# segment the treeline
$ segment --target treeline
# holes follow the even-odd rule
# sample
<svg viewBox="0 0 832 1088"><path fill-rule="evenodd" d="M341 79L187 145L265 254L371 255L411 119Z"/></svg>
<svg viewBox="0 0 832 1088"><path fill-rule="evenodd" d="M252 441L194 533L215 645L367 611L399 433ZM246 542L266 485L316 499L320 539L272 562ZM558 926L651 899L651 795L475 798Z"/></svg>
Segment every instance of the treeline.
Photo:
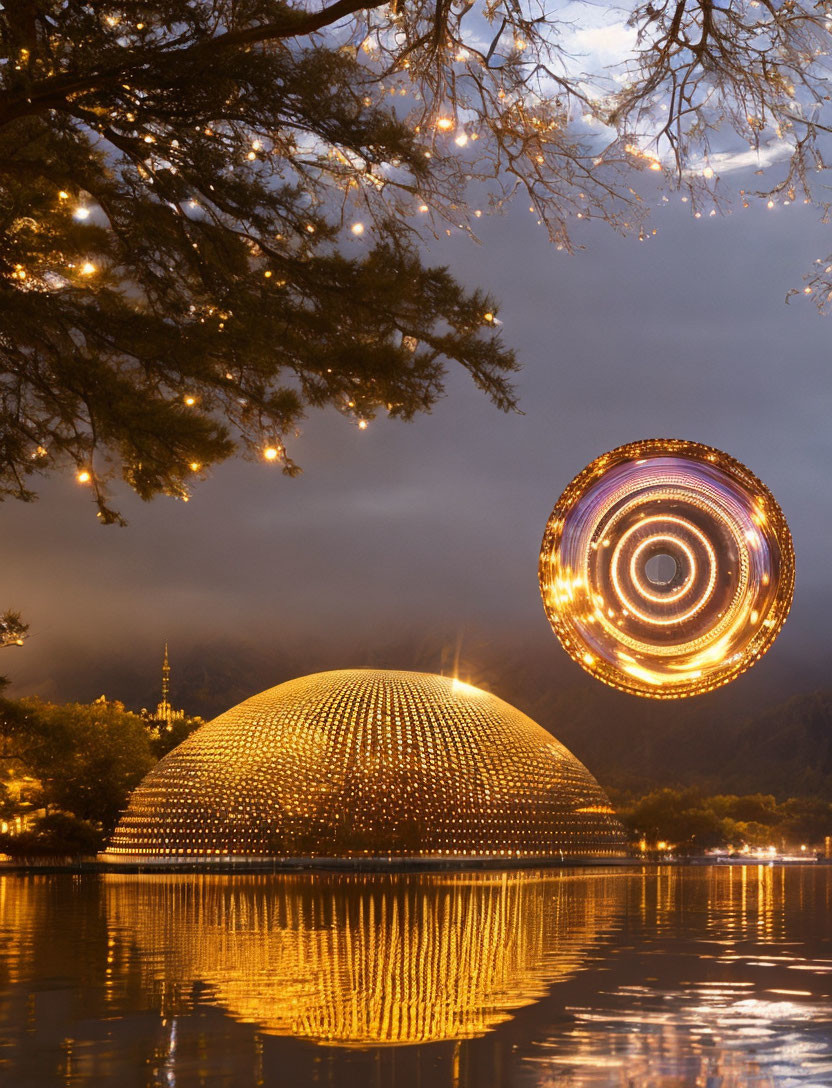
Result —
<svg viewBox="0 0 832 1088"><path fill-rule="evenodd" d="M156 761L202 722L197 718L176 722L170 732L113 702L51 704L34 699L0 700L0 853L17 855L94 853L101 848L116 822L129 794ZM620 785L609 793L634 843L644 842L649 851L664 842L678 853L697 853L714 847L773 846L778 850L822 849L826 835L832 835L832 802L829 793L811 790L787 798L780 792L733 793L715 789L704 775L700 785L660 788ZM757 740L769 752L774 764L760 768L759 779L774 782L787 753L774 753L795 736L797 719L806 743L826 724L826 699L815 697L789 703L793 716L765 715ZM588 763L605 785L616 782L594 760ZM798 713L798 704L805 711L812 707L816 714ZM664 781L674 778L670 767ZM696 735L687 739L694 748Z"/></svg>
<svg viewBox="0 0 832 1088"><path fill-rule="evenodd" d="M818 675L802 675L793 662L773 660L723 688L693 700L649 700L622 694L591 679L546 640L532 646L523 638L489 641L469 633L461 644L457 636L384 640L383 646L353 645L328 652L285 644L255 646L224 640L187 647L177 654L176 684L178 700L208 719L258 691L309 672L348 666L369 666L455 674L500 696L526 713L565 744L603 784L638 796L667 785L700 788L705 795L771 793L779 800L817 795L832 800L832 688L811 692ZM85 700L90 693L73 686L89 675L91 683L120 692L128 703L146 703L153 677L134 675L118 662L90 662L80 669L73 663L71 679L56 666L57 687ZM795 688L806 684L805 694L793 695Z"/></svg>
<svg viewBox="0 0 832 1088"><path fill-rule="evenodd" d="M693 854L712 848L774 847L779 851L812 853L823 848L825 836L832 835L832 802L817 798L795 798L779 801L771 794L758 793L740 796L729 794L707 795L695 788L683 789L664 788L636 797L625 794L613 795L619 815L635 844L643 843L646 850L655 851L661 842L676 853Z"/></svg>
<svg viewBox="0 0 832 1088"><path fill-rule="evenodd" d="M165 752L180 742L201 720L193 718L174 723L170 731L126 710L121 703L100 700L90 704L51 704L36 699L0 700L0 853L21 856L52 854L91 854L99 850L112 830L131 790Z"/></svg>

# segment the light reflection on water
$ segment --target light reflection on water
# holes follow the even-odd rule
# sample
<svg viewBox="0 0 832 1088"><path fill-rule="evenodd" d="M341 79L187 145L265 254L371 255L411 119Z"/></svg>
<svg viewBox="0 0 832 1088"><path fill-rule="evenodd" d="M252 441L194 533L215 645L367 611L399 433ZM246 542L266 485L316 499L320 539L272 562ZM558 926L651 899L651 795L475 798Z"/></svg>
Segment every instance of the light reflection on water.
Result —
<svg viewBox="0 0 832 1088"><path fill-rule="evenodd" d="M142 954L147 987L187 985L199 978L213 1002L236 1019L257 1024L267 1034L299 1036L321 1044L359 1047L431 1042L480 1036L510 1017L511 1011L544 996L550 983L569 977L584 966L587 952L613 920L623 885L610 874L581 879L519 873L444 875L287 875L281 879L209 877L106 877L105 898L112 931L134 939Z"/></svg>
<svg viewBox="0 0 832 1088"><path fill-rule="evenodd" d="M291 874L280 876L0 876L0 1083L9 1085L148 1086L345 1085L594 1088L832 1088L832 866L751 866L419 875Z"/></svg>

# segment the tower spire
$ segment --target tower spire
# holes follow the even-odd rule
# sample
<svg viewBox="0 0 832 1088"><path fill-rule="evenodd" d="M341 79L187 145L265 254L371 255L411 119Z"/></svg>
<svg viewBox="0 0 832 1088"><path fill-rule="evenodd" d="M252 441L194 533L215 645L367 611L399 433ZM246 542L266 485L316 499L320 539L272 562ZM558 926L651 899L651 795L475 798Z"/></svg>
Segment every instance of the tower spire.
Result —
<svg viewBox="0 0 832 1088"><path fill-rule="evenodd" d="M185 719L184 710L172 708L170 700L170 667L167 640L164 646L164 651L162 667L161 699L151 720L158 722L160 729L163 725L167 731L171 731L173 722Z"/></svg>
<svg viewBox="0 0 832 1088"><path fill-rule="evenodd" d="M164 650L164 654L162 670L162 682L161 699L162 705L168 706L169 702L169 689L170 671L168 651L168 644L166 640Z"/></svg>

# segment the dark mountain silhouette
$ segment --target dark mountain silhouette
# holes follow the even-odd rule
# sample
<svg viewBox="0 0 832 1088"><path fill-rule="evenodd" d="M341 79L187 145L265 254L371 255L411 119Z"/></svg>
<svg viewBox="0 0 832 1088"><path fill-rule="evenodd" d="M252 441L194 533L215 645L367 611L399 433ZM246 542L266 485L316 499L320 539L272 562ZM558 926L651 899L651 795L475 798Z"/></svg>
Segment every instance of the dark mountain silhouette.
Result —
<svg viewBox="0 0 832 1088"><path fill-rule="evenodd" d="M171 646L171 700L190 714L211 718L253 694L293 677L325 669L365 666L447 673L490 690L526 712L566 744L605 785L615 790L641 794L659 786L698 786L709 792L774 793L779 799L807 794L832 798L832 690L817 687L817 674L801 673L799 664L772 656L730 685L704 696L680 700L649 700L616 692L594 681L547 641L530 650L526 639L503 630L497 638L471 632L442 637L381 631L372 645L358 642L348 651L328 644L295 646L284 631L266 646L221 639ZM96 661L60 681L74 699L90 700L103 692L135 709L157 705L162 646L158 661Z"/></svg>

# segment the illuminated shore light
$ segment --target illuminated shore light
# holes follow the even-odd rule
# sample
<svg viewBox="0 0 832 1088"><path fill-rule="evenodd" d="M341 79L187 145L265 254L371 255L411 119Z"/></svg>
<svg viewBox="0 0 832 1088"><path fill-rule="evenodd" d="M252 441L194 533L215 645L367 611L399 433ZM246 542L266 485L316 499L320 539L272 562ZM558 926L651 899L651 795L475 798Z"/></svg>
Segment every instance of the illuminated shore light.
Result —
<svg viewBox="0 0 832 1088"><path fill-rule="evenodd" d="M703 693L728 682L755 663L772 644L788 615L793 593L794 557L788 524L771 493L745 466L721 451L689 441L656 439L627 444L596 459L568 485L551 514L541 547L539 574L544 607L553 629L569 654L598 680L630 693L657 698L675 698Z"/></svg>
<svg viewBox="0 0 832 1088"><path fill-rule="evenodd" d="M453 678L420 673L361 669L322 673L294 680L257 695L203 726L161 761L134 791L104 856L106 861L207 862L230 857L457 859L510 857L523 860L618 856L626 853L624 833L605 794L588 770L562 745L528 717L490 693Z"/></svg>

